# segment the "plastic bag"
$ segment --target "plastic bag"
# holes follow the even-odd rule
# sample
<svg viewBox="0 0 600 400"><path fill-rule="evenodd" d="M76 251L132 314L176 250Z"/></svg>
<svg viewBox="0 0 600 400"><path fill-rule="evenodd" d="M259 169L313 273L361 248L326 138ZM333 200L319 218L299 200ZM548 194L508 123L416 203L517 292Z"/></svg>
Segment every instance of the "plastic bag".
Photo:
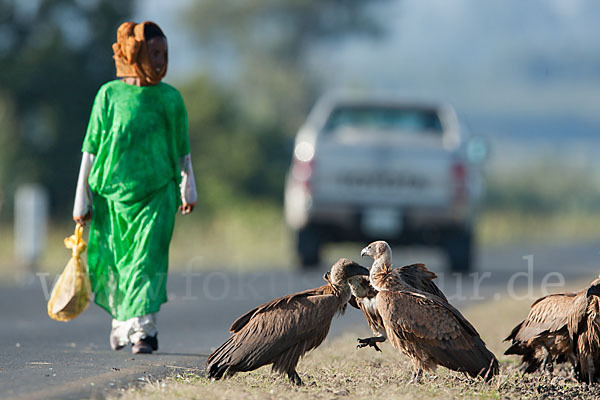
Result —
<svg viewBox="0 0 600 400"><path fill-rule="evenodd" d="M72 256L56 283L52 291L48 305L48 315L53 319L59 321L69 321L76 317L88 307L90 298L91 289L86 267L81 257L87 248L86 242L82 239L83 229L83 225L77 224L74 234L64 240L65 247L72 249Z"/></svg>

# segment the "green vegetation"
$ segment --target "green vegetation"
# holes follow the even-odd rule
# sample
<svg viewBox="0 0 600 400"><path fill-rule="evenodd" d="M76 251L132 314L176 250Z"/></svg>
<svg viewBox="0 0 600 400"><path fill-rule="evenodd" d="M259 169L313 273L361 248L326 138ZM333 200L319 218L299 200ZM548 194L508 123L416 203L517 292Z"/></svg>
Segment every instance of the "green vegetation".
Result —
<svg viewBox="0 0 600 400"><path fill-rule="evenodd" d="M592 171L574 167L551 160L543 160L530 167L522 167L500 173L491 174L487 181L487 191L482 207L482 213L477 229L479 240L482 245L502 245L507 243L540 242L571 242L596 240L600 235L600 175Z"/></svg>
<svg viewBox="0 0 600 400"><path fill-rule="evenodd" d="M487 190L484 205L485 211L500 212L510 211L516 213L543 216L594 214L600 210L600 176L596 171L573 166L561 161L545 159L530 167L516 166L513 170L492 174L488 177Z"/></svg>
<svg viewBox="0 0 600 400"><path fill-rule="evenodd" d="M80 150L94 96L101 84L113 78L115 74L111 46L115 39L117 26L132 12L132 0L109 0L98 2L80 2L75 0L28 2L0 0L2 47L0 51L0 146L0 219L6 220L11 217L12 196L17 185L30 182L40 183L50 191L54 215L67 215L73 203L73 196L80 160ZM2 198L6 207L2 208Z"/></svg>
<svg viewBox="0 0 600 400"><path fill-rule="evenodd" d="M505 211L488 211L483 213L477 226L477 235L479 244L485 247L492 246L501 246L518 243L569 243L597 241L600 236L600 212L562 212L549 215L514 211L509 209Z"/></svg>
<svg viewBox="0 0 600 400"><path fill-rule="evenodd" d="M243 206L250 202L264 201L279 204L282 196L284 174L290 159L292 138L318 94L319 78L309 67L311 49L350 36L368 37L383 33L379 22L369 11L370 5L387 0L360 1L314 0L298 2L259 0L241 1L218 1L191 2L182 19L187 18L189 29L198 38L198 46L208 53L203 75L189 76L177 83L187 105L190 123L190 137L193 159L203 212L213 214L224 213L232 206ZM131 17L133 1L109 0L87 4L74 0L35 3L30 6L19 6L20 2L0 0L0 10L5 17L2 23L5 41L0 52L0 65L3 71L0 81L0 182L0 220L7 221L12 217L12 200L16 186L22 183L37 182L49 189L53 218L68 220L80 162L80 150L94 97L101 84L115 78L111 47L119 24ZM235 59L226 80L220 73L205 72L218 67L223 51L231 51Z"/></svg>

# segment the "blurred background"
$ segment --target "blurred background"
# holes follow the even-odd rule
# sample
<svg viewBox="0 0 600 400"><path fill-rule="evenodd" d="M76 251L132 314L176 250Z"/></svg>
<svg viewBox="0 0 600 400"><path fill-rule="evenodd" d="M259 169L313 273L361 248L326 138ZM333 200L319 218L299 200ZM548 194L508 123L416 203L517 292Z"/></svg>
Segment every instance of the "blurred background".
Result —
<svg viewBox="0 0 600 400"><path fill-rule="evenodd" d="M0 0L0 263L3 279L14 279L24 262L13 251L30 234L14 228L20 187L47 194L48 225L33 215L42 251L35 259L38 271L60 272L69 256L61 240L72 232L71 212L81 156L80 150L95 93L104 82L115 78L111 47L119 24L127 20L158 22L169 39L169 70L165 81L181 90L188 109L193 162L200 199L193 215L178 218L171 253L173 268L295 268L294 238L283 217L284 179L292 154L294 136L318 97L332 89L394 92L406 98L441 101L453 104L471 133L485 137L491 150L485 165L486 189L476 229L477 241L482 249L527 242L542 243L594 242L600 233L600 178L598 157L600 122L600 3L590 0L484 0L245 0L143 0ZM327 260L341 254L357 256L362 244L327 248Z"/></svg>

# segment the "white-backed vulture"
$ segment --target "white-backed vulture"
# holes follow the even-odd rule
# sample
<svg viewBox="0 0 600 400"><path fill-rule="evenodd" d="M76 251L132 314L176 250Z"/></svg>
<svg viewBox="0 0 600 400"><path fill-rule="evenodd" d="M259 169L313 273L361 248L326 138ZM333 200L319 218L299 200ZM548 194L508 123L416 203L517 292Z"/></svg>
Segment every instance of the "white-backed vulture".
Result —
<svg viewBox="0 0 600 400"><path fill-rule="evenodd" d="M531 373L537 370L544 372L552 373L554 363L570 362L574 373L576 361L571 340L567 328L568 316L578 295L584 294L585 290L579 293L558 293L542 297L533 303L527 316L522 322L515 326L505 341L512 340L511 345L503 354L508 355L521 355L521 367L526 373Z"/></svg>
<svg viewBox="0 0 600 400"><path fill-rule="evenodd" d="M577 357L578 377L580 381L591 384L599 380L600 376L600 298L600 278L593 281L587 290L580 292L573 302L573 305L568 317L568 330L573 345L575 356Z"/></svg>
<svg viewBox="0 0 600 400"><path fill-rule="evenodd" d="M391 266L391 249L385 241L378 241L370 244L362 250L361 254L374 258L370 273L370 284L378 291L376 298L376 306L383 323L388 338L394 347L408 356L413 363L414 371L411 381L418 381L423 370L435 370L438 365L467 374L472 377L480 376L487 380L498 373L498 361L491 351L487 348L476 330L462 315L458 310L438 296L411 287L396 274Z"/></svg>
<svg viewBox="0 0 600 400"><path fill-rule="evenodd" d="M317 288L281 297L252 309L237 319L230 328L232 334L230 338L210 355L206 363L209 377L219 379L225 374L231 376L237 372L252 371L262 366L272 364L272 370L287 375L290 380L299 386L302 382L295 368L300 358L307 352L319 346L327 336L333 316L343 312L351 296L348 279L357 275L368 275L368 270L351 260L343 258L336 262L326 276L327 284Z"/></svg>
<svg viewBox="0 0 600 400"><path fill-rule="evenodd" d="M358 338L359 348L370 346L376 350L381 352L377 344L386 340L385 328L376 307L376 299L377 291L371 286L369 277L357 276L349 280L352 293L352 297L349 303L354 307L362 311L369 326L373 333L373 337L363 339ZM436 295L447 302L447 300L445 296L433 281L437 277L436 274L428 270L424 264L413 264L398 268L394 268L393 271L397 276L410 286L419 290Z"/></svg>

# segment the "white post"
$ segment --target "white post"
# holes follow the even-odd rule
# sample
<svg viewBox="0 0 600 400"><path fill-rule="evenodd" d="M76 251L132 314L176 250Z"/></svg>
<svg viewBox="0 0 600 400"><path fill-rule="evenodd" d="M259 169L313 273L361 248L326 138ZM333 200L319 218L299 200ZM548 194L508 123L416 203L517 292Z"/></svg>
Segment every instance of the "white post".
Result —
<svg viewBox="0 0 600 400"><path fill-rule="evenodd" d="M17 260L29 270L24 273L32 273L39 258L45 248L46 243L48 212L48 197L47 190L43 187L37 184L25 184L18 187L15 194L14 233L14 249Z"/></svg>

